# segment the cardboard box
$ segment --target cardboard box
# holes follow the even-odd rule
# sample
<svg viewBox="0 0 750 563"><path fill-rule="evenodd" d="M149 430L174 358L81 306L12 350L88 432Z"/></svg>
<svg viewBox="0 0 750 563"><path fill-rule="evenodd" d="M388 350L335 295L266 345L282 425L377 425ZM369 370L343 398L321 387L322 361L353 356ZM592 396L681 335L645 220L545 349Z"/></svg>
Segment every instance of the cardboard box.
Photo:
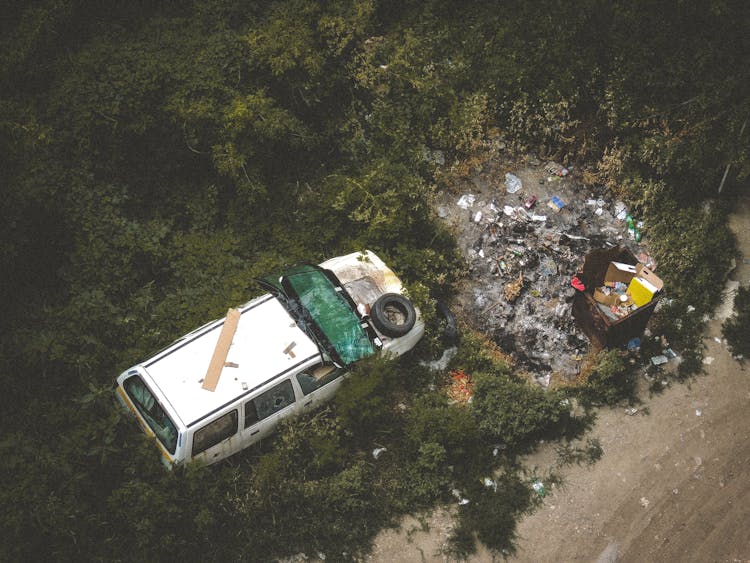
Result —
<svg viewBox="0 0 750 563"><path fill-rule="evenodd" d="M593 295L594 300L605 305L610 306L615 305L618 301L618 294L612 293L608 295L603 292L600 288L595 288Z"/></svg>
<svg viewBox="0 0 750 563"><path fill-rule="evenodd" d="M633 338L642 335L661 297L663 284L651 271L638 264L638 259L625 247L610 247L591 251L585 256L581 271L581 275L587 287L586 291L576 291L573 302L573 315L579 328L595 345L607 348L623 346ZM596 288L601 288L605 283L608 270L613 281L619 281L627 286L636 277L641 277L659 289L648 303L635 309L628 315L615 319L607 315L602 309L602 304L595 299ZM620 265L612 266L613 262Z"/></svg>
<svg viewBox="0 0 750 563"><path fill-rule="evenodd" d="M627 292L631 297L634 303L639 307L649 303L655 294L663 288L663 283L661 279L649 269L640 263L633 265L614 261L610 263L606 272L604 282L621 282L628 286Z"/></svg>

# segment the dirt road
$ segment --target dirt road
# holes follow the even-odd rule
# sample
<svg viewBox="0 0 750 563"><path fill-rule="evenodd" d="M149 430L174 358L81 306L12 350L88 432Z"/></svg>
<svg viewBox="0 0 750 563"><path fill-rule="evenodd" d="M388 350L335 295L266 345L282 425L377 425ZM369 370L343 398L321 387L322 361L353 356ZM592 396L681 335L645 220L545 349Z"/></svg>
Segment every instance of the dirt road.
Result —
<svg viewBox="0 0 750 563"><path fill-rule="evenodd" d="M713 358L704 375L686 385L675 385L656 397L641 396L650 414L627 415L624 408L602 410L589 437L600 439L605 454L594 466L571 466L561 470L565 485L552 491L540 509L520 522L517 554L511 561L529 563L582 561L589 562L750 562L750 362L744 369L733 359L720 339L721 317L711 322L704 337L706 359ZM372 561L447 561L439 552L451 523L448 514L439 511L429 519L430 531L419 531L415 520L407 520L400 531L386 531L377 539ZM747 284L750 278L750 219L750 198L744 200L731 220L744 258L740 259L731 279ZM544 448L526 459L526 464L543 472L553 467L556 461L553 447ZM492 555L481 550L471 561L492 561Z"/></svg>

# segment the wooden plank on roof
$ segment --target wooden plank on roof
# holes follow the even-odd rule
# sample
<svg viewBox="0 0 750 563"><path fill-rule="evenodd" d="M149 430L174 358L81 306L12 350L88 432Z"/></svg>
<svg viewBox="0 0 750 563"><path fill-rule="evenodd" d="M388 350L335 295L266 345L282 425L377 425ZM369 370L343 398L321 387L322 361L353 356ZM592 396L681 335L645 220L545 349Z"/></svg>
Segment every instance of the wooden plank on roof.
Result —
<svg viewBox="0 0 750 563"><path fill-rule="evenodd" d="M202 388L210 391L214 391L220 378L222 370L226 361L227 355L235 334L241 314L239 310L230 308L227 313L226 318L206 374L203 383Z"/></svg>

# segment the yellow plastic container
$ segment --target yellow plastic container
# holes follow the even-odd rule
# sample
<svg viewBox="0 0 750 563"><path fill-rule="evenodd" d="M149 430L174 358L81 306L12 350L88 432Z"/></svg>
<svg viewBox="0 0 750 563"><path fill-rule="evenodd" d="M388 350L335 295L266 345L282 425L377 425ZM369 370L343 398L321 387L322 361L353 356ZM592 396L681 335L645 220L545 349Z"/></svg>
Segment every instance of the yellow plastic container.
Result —
<svg viewBox="0 0 750 563"><path fill-rule="evenodd" d="M633 277L629 284L627 292L631 297L634 303L639 307L643 306L651 301L654 295L658 291L657 287L645 279L638 277Z"/></svg>

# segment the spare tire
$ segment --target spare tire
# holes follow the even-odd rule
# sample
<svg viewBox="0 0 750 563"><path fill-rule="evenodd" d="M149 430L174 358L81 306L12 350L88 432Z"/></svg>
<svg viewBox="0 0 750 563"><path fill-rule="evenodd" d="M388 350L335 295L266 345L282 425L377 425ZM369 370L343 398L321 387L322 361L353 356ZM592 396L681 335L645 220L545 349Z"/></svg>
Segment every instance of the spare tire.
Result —
<svg viewBox="0 0 750 563"><path fill-rule="evenodd" d="M372 306L370 314L372 322L376 329L386 336L393 337L399 337L408 333L413 327L416 321L416 311L413 305L407 298L400 294L394 293L387 293L379 297Z"/></svg>

